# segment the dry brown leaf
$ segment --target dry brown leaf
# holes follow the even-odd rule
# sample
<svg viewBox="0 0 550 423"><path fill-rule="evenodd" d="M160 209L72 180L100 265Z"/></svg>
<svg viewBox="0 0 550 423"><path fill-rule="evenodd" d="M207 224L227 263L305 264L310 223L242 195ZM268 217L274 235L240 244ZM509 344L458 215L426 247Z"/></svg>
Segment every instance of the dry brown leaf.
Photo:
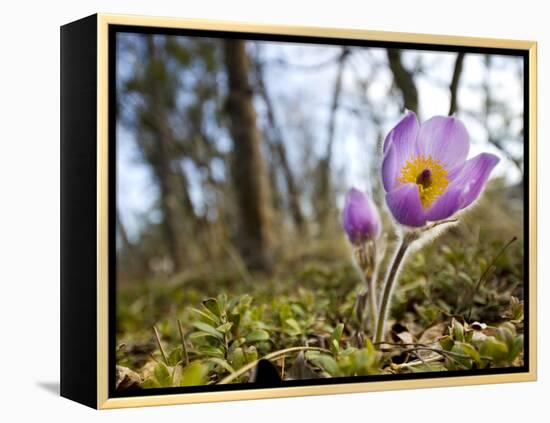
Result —
<svg viewBox="0 0 550 423"><path fill-rule="evenodd" d="M135 372L126 367L116 365L116 390L123 390L140 388L142 383L141 377Z"/></svg>
<svg viewBox="0 0 550 423"><path fill-rule="evenodd" d="M424 330L419 339L419 343L424 344L432 344L438 341L438 339L442 337L445 333L447 328L447 325L443 323L439 323Z"/></svg>

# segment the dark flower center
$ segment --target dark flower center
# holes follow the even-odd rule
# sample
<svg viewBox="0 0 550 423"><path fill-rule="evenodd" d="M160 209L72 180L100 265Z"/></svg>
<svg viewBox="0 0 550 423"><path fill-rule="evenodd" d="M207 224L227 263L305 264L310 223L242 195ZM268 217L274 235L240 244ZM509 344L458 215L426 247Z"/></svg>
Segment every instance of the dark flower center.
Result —
<svg viewBox="0 0 550 423"><path fill-rule="evenodd" d="M430 169L424 169L418 176L416 180L417 185L421 185L425 188L427 188L431 186L432 180L431 175L432 177L432 173Z"/></svg>

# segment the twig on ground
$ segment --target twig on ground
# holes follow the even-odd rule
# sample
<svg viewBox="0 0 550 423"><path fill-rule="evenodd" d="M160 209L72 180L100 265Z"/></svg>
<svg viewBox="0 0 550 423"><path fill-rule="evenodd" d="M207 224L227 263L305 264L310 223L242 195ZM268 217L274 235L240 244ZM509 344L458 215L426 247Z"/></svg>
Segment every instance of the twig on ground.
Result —
<svg viewBox="0 0 550 423"><path fill-rule="evenodd" d="M168 361L166 354L163 347L161 343L160 337L156 327L154 326L153 325L153 329L155 337L165 364L167 365L169 364Z"/></svg>
<svg viewBox="0 0 550 423"><path fill-rule="evenodd" d="M304 351L310 350L311 351L318 351L325 352L330 354L330 351L322 348L314 347L293 347L273 352L267 355L244 366L235 372L222 379L218 384L226 384L232 381L242 375L253 369L258 363L261 359L268 360L272 360L279 357L291 352Z"/></svg>
<svg viewBox="0 0 550 423"><path fill-rule="evenodd" d="M180 337L181 338L182 350L184 355L185 365L189 365L189 357L185 341L183 327L181 322L178 318L178 325Z"/></svg>

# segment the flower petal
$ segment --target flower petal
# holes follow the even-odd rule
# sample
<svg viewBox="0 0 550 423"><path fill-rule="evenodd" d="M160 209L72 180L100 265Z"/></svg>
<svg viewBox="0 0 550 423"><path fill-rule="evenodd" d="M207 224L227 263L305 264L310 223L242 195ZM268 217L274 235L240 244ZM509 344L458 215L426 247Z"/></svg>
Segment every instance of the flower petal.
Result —
<svg viewBox="0 0 550 423"><path fill-rule="evenodd" d="M490 174L500 159L495 155L488 153L482 153L475 157L466 161L455 176L451 177L451 182L444 194L439 197L426 212L426 217L428 221L436 221L445 219L451 216L455 213L471 204L480 194Z"/></svg>
<svg viewBox="0 0 550 423"><path fill-rule="evenodd" d="M439 160L445 167L449 171L458 166L464 163L468 155L469 149L469 136L465 127L459 120L453 117L434 116L422 124L419 131L418 140L418 147L422 154L427 157L431 155L433 159Z"/></svg>
<svg viewBox="0 0 550 423"><path fill-rule="evenodd" d="M399 156L403 156L408 160L412 154L416 152L416 147L418 135L420 127L415 113L411 111L407 111L406 115L401 120L388 134L384 142L383 151L384 155L392 144L394 146Z"/></svg>
<svg viewBox="0 0 550 423"><path fill-rule="evenodd" d="M492 171L500 160L497 156L489 153L482 153L468 160L464 165L461 172L453 182L453 184L461 187L462 194L461 199L461 209L466 207L476 200L487 181Z"/></svg>
<svg viewBox="0 0 550 423"><path fill-rule="evenodd" d="M419 195L418 186L412 182L407 184L404 184L386 194L386 202L394 218L400 223L407 226L416 227L422 227L426 222L426 218Z"/></svg>
<svg viewBox="0 0 550 423"><path fill-rule="evenodd" d="M437 221L447 219L455 213L461 208L461 204L462 190L458 188L448 188L440 197L436 199L426 212L426 217L428 221Z"/></svg>
<svg viewBox="0 0 550 423"><path fill-rule="evenodd" d="M392 145L390 145L387 150L383 158L381 169L382 179L383 185L386 192L391 191L397 183L397 179L399 176L400 168L397 163L397 156L395 152L395 147Z"/></svg>
<svg viewBox="0 0 550 423"><path fill-rule="evenodd" d="M356 188L351 188L346 195L346 200L342 215L342 225L349 239L353 244L370 239L375 239L380 235L381 225L379 212L371 198Z"/></svg>

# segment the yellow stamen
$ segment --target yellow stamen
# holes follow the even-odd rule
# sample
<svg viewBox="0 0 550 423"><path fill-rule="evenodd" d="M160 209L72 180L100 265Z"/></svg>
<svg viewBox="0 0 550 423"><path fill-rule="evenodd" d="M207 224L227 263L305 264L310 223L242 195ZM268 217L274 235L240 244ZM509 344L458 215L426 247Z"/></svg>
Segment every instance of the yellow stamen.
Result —
<svg viewBox="0 0 550 423"><path fill-rule="evenodd" d="M448 173L439 161L432 158L432 156L425 157L419 155L408 160L402 168L400 177L397 180L402 183L414 183L418 185L421 202L424 208L429 207L438 197L444 193L448 183Z"/></svg>

